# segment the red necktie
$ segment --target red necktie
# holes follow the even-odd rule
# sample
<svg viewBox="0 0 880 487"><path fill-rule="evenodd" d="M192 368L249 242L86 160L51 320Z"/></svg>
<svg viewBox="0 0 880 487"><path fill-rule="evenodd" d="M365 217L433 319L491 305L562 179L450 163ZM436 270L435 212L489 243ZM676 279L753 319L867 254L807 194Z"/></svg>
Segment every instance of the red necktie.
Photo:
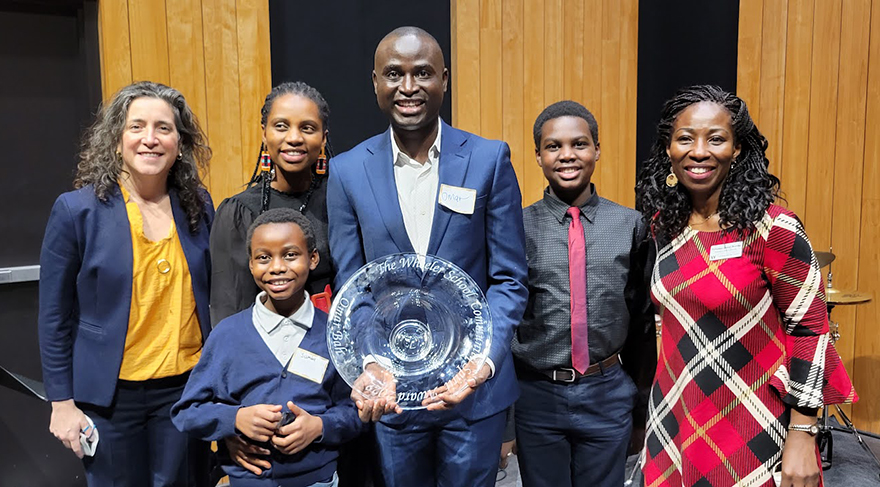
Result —
<svg viewBox="0 0 880 487"><path fill-rule="evenodd" d="M572 219L568 234L569 253L570 300L571 316L572 366L580 373L584 373L590 364L589 357L587 319L587 292L584 230L580 220L580 209L576 207L569 207L568 212Z"/></svg>

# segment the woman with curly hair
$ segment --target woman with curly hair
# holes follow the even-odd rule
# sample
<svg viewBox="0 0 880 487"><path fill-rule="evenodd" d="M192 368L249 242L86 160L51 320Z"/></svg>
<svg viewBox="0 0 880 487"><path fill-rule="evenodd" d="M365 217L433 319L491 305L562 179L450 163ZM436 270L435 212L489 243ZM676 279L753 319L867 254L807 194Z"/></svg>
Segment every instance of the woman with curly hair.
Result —
<svg viewBox="0 0 880 487"><path fill-rule="evenodd" d="M642 169L636 186L637 206L651 226L658 252L652 279L652 296L662 316L662 339L658 366L651 395L643 471L646 486L775 486L772 471L781 462L781 486L821 486L816 443L816 409L826 404L855 401L855 391L828 336L828 320L822 276L803 226L795 214L773 203L779 195L779 179L768 173L767 142L753 122L743 100L714 86L695 86L683 90L665 104L651 156Z"/></svg>
<svg viewBox="0 0 880 487"><path fill-rule="evenodd" d="M45 389L52 406L50 431L84 461L89 486L130 485L196 485L206 477L207 447L176 430L171 421L170 408L180 397L190 370L197 362L210 327L208 308L210 262L207 244L214 206L198 175L212 157L202 130L180 91L160 84L142 81L121 89L98 113L97 119L85 136L74 183L76 190L60 195L51 211L41 252L39 335Z"/></svg>

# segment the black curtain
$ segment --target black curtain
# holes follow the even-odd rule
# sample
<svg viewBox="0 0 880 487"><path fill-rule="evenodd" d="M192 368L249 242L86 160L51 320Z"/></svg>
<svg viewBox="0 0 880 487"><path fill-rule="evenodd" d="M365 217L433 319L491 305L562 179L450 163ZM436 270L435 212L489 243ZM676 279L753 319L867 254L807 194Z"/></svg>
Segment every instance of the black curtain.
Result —
<svg viewBox="0 0 880 487"><path fill-rule="evenodd" d="M287 0L269 0L272 73L273 85L288 81L303 81L319 90L331 106L330 139L334 153L346 151L367 138L388 129L389 122L378 109L371 81L375 48L384 35L397 27L409 25L420 27L435 36L443 50L446 66L450 68L450 2L437 0L414 2L410 0L338 0L319 2L294 2ZM451 123L451 88L446 94L441 113L444 120Z"/></svg>
<svg viewBox="0 0 880 487"><path fill-rule="evenodd" d="M675 0L671 1L641 0L639 4L638 88L637 103L637 167L641 169L641 163L649 157L651 147L656 139L656 126L664 102L673 96L681 88L697 84L715 84L728 91L735 92L736 84L739 0Z"/></svg>

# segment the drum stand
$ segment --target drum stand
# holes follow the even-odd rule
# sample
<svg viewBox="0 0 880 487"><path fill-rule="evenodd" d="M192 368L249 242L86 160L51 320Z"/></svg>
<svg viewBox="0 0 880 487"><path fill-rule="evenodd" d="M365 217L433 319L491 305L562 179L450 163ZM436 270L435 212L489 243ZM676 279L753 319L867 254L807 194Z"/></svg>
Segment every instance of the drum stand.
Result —
<svg viewBox="0 0 880 487"><path fill-rule="evenodd" d="M856 439L859 444L870 456L880 470L880 461L870 448L864 441L859 431L855 427L850 419L838 404L834 404L837 417L843 422L843 426L834 425L829 422L829 409L831 405L827 405L822 408L822 413L818 422L819 429L818 438L818 445L820 452L823 470L827 470L831 468L833 460L833 442L832 431L846 432L852 434ZM839 328L839 324L830 320L830 315L835 304L828 303L830 342L835 343L840 337ZM831 280L831 276L829 271L829 287Z"/></svg>

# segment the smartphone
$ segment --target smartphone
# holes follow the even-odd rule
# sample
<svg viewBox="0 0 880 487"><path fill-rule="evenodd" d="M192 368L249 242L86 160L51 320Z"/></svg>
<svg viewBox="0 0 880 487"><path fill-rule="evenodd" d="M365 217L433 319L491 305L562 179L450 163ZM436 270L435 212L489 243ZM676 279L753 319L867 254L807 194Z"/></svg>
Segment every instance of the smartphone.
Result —
<svg viewBox="0 0 880 487"><path fill-rule="evenodd" d="M291 423L296 419L296 415L290 411L284 411L276 429L279 429L284 426Z"/></svg>

